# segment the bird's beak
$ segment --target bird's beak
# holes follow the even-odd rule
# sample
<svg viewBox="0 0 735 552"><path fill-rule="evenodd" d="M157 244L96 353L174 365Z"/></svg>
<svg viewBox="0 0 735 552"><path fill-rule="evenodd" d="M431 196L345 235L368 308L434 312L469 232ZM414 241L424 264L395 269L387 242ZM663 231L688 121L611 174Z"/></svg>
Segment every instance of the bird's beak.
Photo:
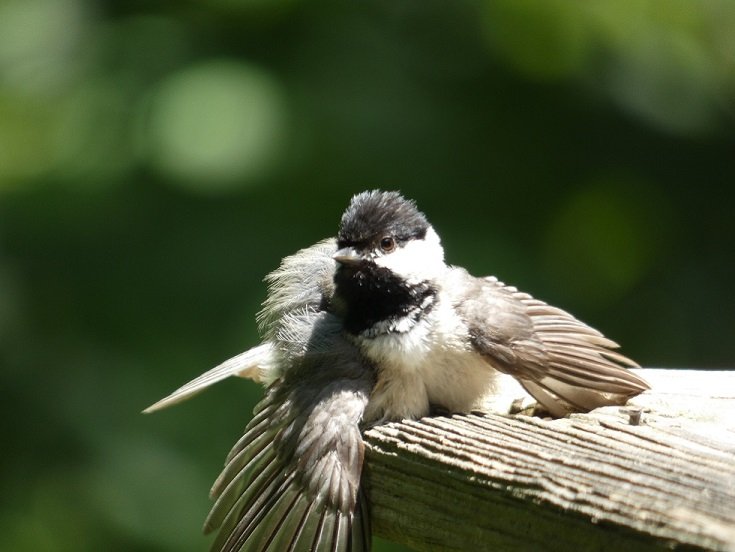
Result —
<svg viewBox="0 0 735 552"><path fill-rule="evenodd" d="M364 261L363 257L355 251L355 249L351 247L344 247L336 252L333 256L334 260L343 265L350 266L354 266L360 264Z"/></svg>

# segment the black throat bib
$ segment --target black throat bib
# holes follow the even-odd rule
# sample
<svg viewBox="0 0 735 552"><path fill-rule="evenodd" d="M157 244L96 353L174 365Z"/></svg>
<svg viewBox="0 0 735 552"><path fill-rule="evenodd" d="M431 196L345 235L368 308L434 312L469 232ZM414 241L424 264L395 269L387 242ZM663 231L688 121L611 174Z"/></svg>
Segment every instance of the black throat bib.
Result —
<svg viewBox="0 0 735 552"><path fill-rule="evenodd" d="M430 312L433 306L436 291L428 281L410 285L387 269L371 263L366 263L357 267L339 266L335 274L335 296L338 306L338 314L342 317L346 331L354 335L359 335L368 332L377 335L402 331L397 328L410 328L413 324L400 324L407 319L414 323Z"/></svg>

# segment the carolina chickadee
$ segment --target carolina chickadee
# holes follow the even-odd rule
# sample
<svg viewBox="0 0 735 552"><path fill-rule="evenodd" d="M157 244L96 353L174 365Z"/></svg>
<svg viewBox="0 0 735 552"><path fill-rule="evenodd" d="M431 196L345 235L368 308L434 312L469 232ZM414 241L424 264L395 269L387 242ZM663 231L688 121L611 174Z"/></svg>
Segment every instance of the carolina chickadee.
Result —
<svg viewBox="0 0 735 552"><path fill-rule="evenodd" d="M364 449L360 429L380 422L427 416L433 406L452 412L469 412L494 387L499 371L513 376L554 417L621 403L649 388L646 382L625 368L638 366L615 350L617 345L571 315L489 277L475 278L462 268L446 266L439 237L415 204L395 192L370 191L355 195L343 216L337 238L325 240L284 259L280 267L266 278L270 290L259 316L264 342L199 377L147 409L146 413L174 404L233 374L270 385L211 491L216 501L205 524L205 532L220 528L212 550L230 551L303 550L356 551L370 550L369 512L360 485Z"/></svg>

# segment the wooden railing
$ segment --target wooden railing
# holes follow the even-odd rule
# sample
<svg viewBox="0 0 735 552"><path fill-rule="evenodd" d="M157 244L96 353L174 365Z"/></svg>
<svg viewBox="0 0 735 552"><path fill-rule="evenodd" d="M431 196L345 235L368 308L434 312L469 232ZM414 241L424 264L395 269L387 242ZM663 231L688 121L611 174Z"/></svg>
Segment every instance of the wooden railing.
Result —
<svg viewBox="0 0 735 552"><path fill-rule="evenodd" d="M656 547L735 551L735 371L640 370L653 389L631 401L627 407L609 407L559 420L494 414L436 417L379 426L366 431L367 461L365 480L370 497L374 533L420 551L582 551L591 550L622 551L649 550Z"/></svg>

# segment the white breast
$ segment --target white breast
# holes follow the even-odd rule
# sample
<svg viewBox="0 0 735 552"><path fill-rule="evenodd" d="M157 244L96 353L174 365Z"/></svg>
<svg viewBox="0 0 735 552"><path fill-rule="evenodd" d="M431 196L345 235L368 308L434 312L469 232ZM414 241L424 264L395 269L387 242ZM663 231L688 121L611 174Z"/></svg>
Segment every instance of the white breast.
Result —
<svg viewBox="0 0 735 552"><path fill-rule="evenodd" d="M365 355L377 364L378 370L378 379L365 414L366 422L422 417L429 413L430 405L439 406L452 412L466 412L477 406L481 398L491 392L496 372L471 347L465 326L450 305L439 302L427 317L417 323L406 333L390 333L371 338L358 338L358 343Z"/></svg>

